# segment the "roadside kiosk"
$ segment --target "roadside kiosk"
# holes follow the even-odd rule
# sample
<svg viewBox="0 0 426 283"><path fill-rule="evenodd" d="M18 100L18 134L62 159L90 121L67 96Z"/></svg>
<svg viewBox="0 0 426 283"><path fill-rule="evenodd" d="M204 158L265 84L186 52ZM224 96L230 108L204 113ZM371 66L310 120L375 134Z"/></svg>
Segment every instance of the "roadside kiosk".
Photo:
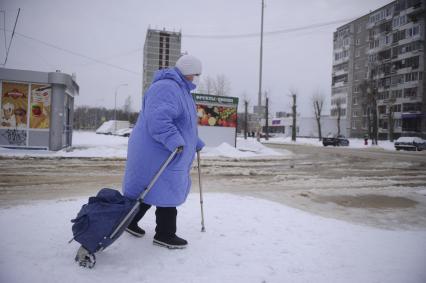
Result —
<svg viewBox="0 0 426 283"><path fill-rule="evenodd" d="M74 108L74 97L78 95L79 87L75 81L75 77L58 71L54 72L45 72L11 69L0 69L0 146L10 148L43 149L56 151L68 147L72 145L73 112Z"/></svg>

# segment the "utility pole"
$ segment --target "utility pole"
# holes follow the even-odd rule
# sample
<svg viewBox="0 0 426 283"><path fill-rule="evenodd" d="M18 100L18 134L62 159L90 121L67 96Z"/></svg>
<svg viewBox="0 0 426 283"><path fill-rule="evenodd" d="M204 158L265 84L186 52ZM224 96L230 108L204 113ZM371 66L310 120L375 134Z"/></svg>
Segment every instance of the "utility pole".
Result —
<svg viewBox="0 0 426 283"><path fill-rule="evenodd" d="M115 93L114 98L115 96L114 103L114 127L115 133L117 130L117 96L118 90L121 86L125 86L129 85L126 83L121 84L117 85L115 89Z"/></svg>
<svg viewBox="0 0 426 283"><path fill-rule="evenodd" d="M266 103L265 108L266 106L265 113L265 121L266 119L265 128L265 135L266 135L265 139L268 140L269 140L269 128L268 126L269 122L268 118L269 114L269 100L267 96L266 97Z"/></svg>
<svg viewBox="0 0 426 283"><path fill-rule="evenodd" d="M292 112L293 118L292 135L292 141L296 141L296 112L297 114L296 107L296 94L294 93L292 94L293 100Z"/></svg>
<svg viewBox="0 0 426 283"><path fill-rule="evenodd" d="M19 7L18 12L15 20L14 27L12 33L11 38L9 42L8 48L4 51L6 51L6 56L4 61L5 62L0 65L5 66L7 62L10 49L15 33L16 26L17 24L20 12L20 8ZM4 10L4 18L6 17L6 13ZM5 41L5 45L6 47L6 43ZM5 20L4 23L5 25ZM5 39L6 41L6 36ZM6 32L5 30L4 32ZM4 27L5 29L5 26Z"/></svg>
<svg viewBox="0 0 426 283"><path fill-rule="evenodd" d="M247 139L248 125L248 101L246 100L244 101L245 107L244 124L244 139Z"/></svg>
<svg viewBox="0 0 426 283"><path fill-rule="evenodd" d="M259 80L258 99L258 106L261 106L262 94L262 72L263 54L263 27L264 9L264 0L262 0L261 17L261 29L260 48L260 56L259 75Z"/></svg>

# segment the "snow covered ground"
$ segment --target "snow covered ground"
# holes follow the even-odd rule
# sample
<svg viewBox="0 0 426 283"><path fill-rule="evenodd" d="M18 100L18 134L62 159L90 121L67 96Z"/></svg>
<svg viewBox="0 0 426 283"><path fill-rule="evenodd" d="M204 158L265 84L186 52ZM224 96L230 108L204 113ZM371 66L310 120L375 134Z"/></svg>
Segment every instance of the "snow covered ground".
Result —
<svg viewBox="0 0 426 283"><path fill-rule="evenodd" d="M127 154L127 146L128 138L118 136L95 134L94 132L82 131L74 131L73 136L73 145L71 149L65 149L57 152L41 150L17 150L0 148L0 156L17 156L21 157L25 156L42 157L93 157L116 158L125 158ZM207 147L202 150L202 156L209 158L214 157L245 158L270 157L288 156L292 154L287 151L283 151L277 152L264 146L254 138L244 139L238 136L237 141L237 149L225 143L217 147ZM267 141L262 138L261 143L286 144L298 144L316 146L323 146L321 142L314 138L297 138L295 142L291 141L291 137L274 137ZM365 149L372 148L382 148L386 150L395 150L393 143L388 141L379 141L379 146L372 146L370 140L368 146L364 145L364 140L360 139L349 139L350 143L349 148Z"/></svg>
<svg viewBox="0 0 426 283"><path fill-rule="evenodd" d="M178 234L190 241L186 250L170 250L152 245L154 226L154 211L150 210L141 223L148 233L141 239L125 234L113 245L97 255L97 265L91 270L80 268L73 260L79 243L66 243L72 237L70 220L74 217L85 199L68 199L42 202L0 210L0 224L3 228L0 234L1 251L0 262L0 282L80 282L298 282L426 282L426 231L398 231L380 230L316 216L269 201L227 194L207 193L205 199L206 233L200 232L200 208L197 194L191 194L187 202L179 209Z"/></svg>
<svg viewBox="0 0 426 283"><path fill-rule="evenodd" d="M148 234L141 239L125 234L112 246L97 255L97 264L94 270L86 270L79 267L73 262L78 243L66 243L72 236L70 219L74 218L87 197L63 198L52 201L29 201L22 205L7 205L0 208L0 282L14 283L39 282L213 282L395 282L426 283L426 230L381 229L320 216L263 199L226 193L206 192L204 196L206 232L200 233L200 206L196 185L186 203L179 208L178 234L190 242L188 249L174 251L151 245L155 227L154 210L149 211L141 224ZM64 150L59 152L0 149L0 156L93 157L126 158L128 138L113 136L97 135L90 132L74 132L74 147L69 151ZM205 148L202 153L203 158L212 158L211 162L224 162L214 158L223 157L230 158L243 167L257 158L267 158L274 162L299 156L280 148L279 153L264 146L253 139L246 140L238 138L237 149L225 144L213 148ZM298 139L296 143L323 146L316 139ZM232 188L237 192L248 184L233 178ZM351 147L366 148L361 140L351 140ZM276 138L269 141L276 143L293 143L288 139ZM291 186L292 179L284 178L285 183L287 187ZM418 192L419 198L426 191L423 186ZM302 179L294 179L298 186ZM307 181L318 183L318 178ZM385 142L378 143L386 149ZM266 171L260 167L255 172ZM389 143L388 149L394 149ZM262 162L256 161L257 167ZM292 170L292 177L296 176ZM215 183L222 184L215 179Z"/></svg>
<svg viewBox="0 0 426 283"><path fill-rule="evenodd" d="M0 148L0 156L17 156L21 157L25 156L42 157L92 157L115 158L126 158L127 154L127 148L128 138L124 137L108 135L96 134L94 132L80 131L74 131L73 136L73 145L71 149L65 149L57 152L42 150L22 150ZM279 153L262 145L254 139L245 140L243 139L238 139L236 148L225 143L217 147L205 147L201 153L203 157L214 157L245 158L252 158L270 156L292 155L290 152L282 151Z"/></svg>

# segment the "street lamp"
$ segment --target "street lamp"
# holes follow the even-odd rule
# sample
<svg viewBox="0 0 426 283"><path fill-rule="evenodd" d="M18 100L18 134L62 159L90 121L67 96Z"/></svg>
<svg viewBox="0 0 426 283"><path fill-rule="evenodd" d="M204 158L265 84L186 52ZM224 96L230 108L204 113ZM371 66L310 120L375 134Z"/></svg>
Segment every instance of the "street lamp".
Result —
<svg viewBox="0 0 426 283"><path fill-rule="evenodd" d="M115 95L114 112L114 123L115 127L114 125L115 130L114 132L118 131L117 130L117 118L116 114L117 102L117 95L118 89L122 86L128 86L128 84L126 83L122 83L124 84L120 84L116 86L115 91Z"/></svg>

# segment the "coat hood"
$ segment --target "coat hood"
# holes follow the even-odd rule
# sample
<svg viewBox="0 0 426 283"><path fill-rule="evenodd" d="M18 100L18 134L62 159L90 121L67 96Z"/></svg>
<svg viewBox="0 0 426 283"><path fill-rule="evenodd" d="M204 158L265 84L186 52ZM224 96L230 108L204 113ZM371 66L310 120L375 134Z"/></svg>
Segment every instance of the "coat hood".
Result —
<svg viewBox="0 0 426 283"><path fill-rule="evenodd" d="M176 81L180 86L185 88L188 92L195 89L197 87L190 80L189 82L175 66L174 68L170 68L162 69L159 70L154 73L153 83L154 83L160 80L166 79L170 79Z"/></svg>

